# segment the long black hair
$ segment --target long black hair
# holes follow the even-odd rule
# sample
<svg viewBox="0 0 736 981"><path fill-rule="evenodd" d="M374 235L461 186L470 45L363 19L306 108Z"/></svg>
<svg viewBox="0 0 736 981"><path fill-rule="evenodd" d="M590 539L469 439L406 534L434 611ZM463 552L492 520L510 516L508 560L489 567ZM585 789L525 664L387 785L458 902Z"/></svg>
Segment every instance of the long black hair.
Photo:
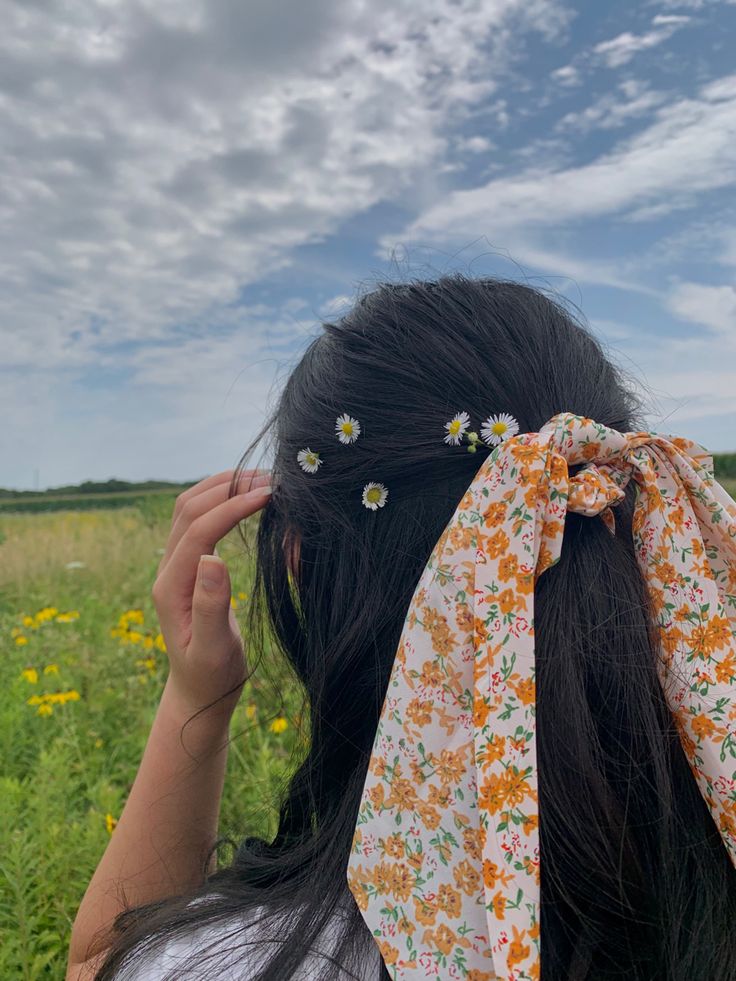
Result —
<svg viewBox="0 0 736 981"><path fill-rule="evenodd" d="M121 914L114 945L96 981L109 981L135 946L173 937L260 907L278 919L278 937L257 980L280 981L292 977L328 922L338 931L333 960L324 959L324 979L375 943L347 889L346 868L370 752L404 618L425 562L490 447L471 454L443 443L444 423L460 410L468 411L475 429L490 412L510 412L524 431L535 431L561 410L583 415L622 432L641 427L641 403L580 317L553 295L518 282L453 274L433 280L378 285L362 295L346 315L322 326L288 379L272 417L242 458L238 471L265 437L274 440L273 497L260 517L248 642L259 643L272 634L295 669L309 697L309 749L289 783L273 841L245 838L231 863L208 878L198 891ZM736 875L690 770L656 677L657 636L631 537L632 485L618 510L615 538L599 520L568 514L560 562L540 577L535 590L541 867L542 981L697 981L736 979ZM363 431L356 443L342 447L335 435L335 419L345 411L360 421ZM360 500L367 481L382 481L390 491L386 507L372 512ZM296 453L307 445L325 461L315 474L302 471ZM232 948L242 943L243 975L247 975L249 932L232 933ZM293 576L287 554L298 555Z"/></svg>

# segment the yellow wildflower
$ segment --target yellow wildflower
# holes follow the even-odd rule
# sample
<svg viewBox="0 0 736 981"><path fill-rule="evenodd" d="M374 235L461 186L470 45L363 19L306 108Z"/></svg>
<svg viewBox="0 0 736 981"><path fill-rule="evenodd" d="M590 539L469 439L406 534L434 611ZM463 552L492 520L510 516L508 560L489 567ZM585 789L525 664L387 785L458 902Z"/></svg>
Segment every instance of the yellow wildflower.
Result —
<svg viewBox="0 0 736 981"><path fill-rule="evenodd" d="M27 704L32 705L38 705L42 704L45 700L46 696L34 695L27 699Z"/></svg>
<svg viewBox="0 0 736 981"><path fill-rule="evenodd" d="M23 633L22 629L17 627L13 627L11 631L11 637L15 638Z"/></svg>
<svg viewBox="0 0 736 981"><path fill-rule="evenodd" d="M140 625L144 624L144 615L142 609L132 609L123 614L127 623L134 623Z"/></svg>
<svg viewBox="0 0 736 981"><path fill-rule="evenodd" d="M237 598L242 601L246 599L248 594L244 592L240 591L237 595Z"/></svg>
<svg viewBox="0 0 736 981"><path fill-rule="evenodd" d="M112 814L108 813L105 816L105 823L108 834L112 834L112 833L118 822L118 821Z"/></svg>
<svg viewBox="0 0 736 981"><path fill-rule="evenodd" d="M69 701L77 701L81 697L78 691L74 690L70 690L65 692L61 692L49 693L43 696L43 699L52 704L65 704Z"/></svg>
<svg viewBox="0 0 736 981"><path fill-rule="evenodd" d="M245 713L247 718L251 720L255 717L257 709L256 705L253 703L246 705Z"/></svg>
<svg viewBox="0 0 736 981"><path fill-rule="evenodd" d="M15 645L22 646L27 645L28 641L28 638L22 635L20 635L15 637Z"/></svg>
<svg viewBox="0 0 736 981"><path fill-rule="evenodd" d="M158 633L155 639L154 643L158 650L166 653L167 648L162 634Z"/></svg>
<svg viewBox="0 0 736 981"><path fill-rule="evenodd" d="M103 740L102 739L98 737L99 738L95 739L94 745L97 749L101 748L104 744Z"/></svg>
<svg viewBox="0 0 736 981"><path fill-rule="evenodd" d="M230 603L231 607L235 609L237 608L237 604L236 600L234 596L231 596Z"/></svg>
<svg viewBox="0 0 736 981"><path fill-rule="evenodd" d="M33 617L27 615L22 618L22 622L25 627L34 628L35 624Z"/></svg>
<svg viewBox="0 0 736 981"><path fill-rule="evenodd" d="M45 607L37 612L35 615L36 622L41 623L53 619L60 612L56 607Z"/></svg>
<svg viewBox="0 0 736 981"><path fill-rule="evenodd" d="M34 668L27 668L22 671L21 677L25 679L30 683L35 685L38 681L38 671Z"/></svg>
<svg viewBox="0 0 736 981"><path fill-rule="evenodd" d="M150 657L149 658L136 660L135 664L137 666L146 668L153 673L156 668L156 663L154 658Z"/></svg>
<svg viewBox="0 0 736 981"><path fill-rule="evenodd" d="M272 721L269 727L272 732L279 734L285 731L288 727L288 722L286 718L282 717L278 717Z"/></svg>
<svg viewBox="0 0 736 981"><path fill-rule="evenodd" d="M57 664L53 663L52 664L46 665L43 670L44 675L56 674L57 676L59 673L59 669Z"/></svg>
<svg viewBox="0 0 736 981"><path fill-rule="evenodd" d="M76 611L72 611L65 613L61 613L56 616L56 622L65 623L73 622L75 620L79 617L79 613Z"/></svg>
<svg viewBox="0 0 736 981"><path fill-rule="evenodd" d="M51 705L47 703L42 703L37 710L37 714L40 716L49 716L53 713L53 709Z"/></svg>

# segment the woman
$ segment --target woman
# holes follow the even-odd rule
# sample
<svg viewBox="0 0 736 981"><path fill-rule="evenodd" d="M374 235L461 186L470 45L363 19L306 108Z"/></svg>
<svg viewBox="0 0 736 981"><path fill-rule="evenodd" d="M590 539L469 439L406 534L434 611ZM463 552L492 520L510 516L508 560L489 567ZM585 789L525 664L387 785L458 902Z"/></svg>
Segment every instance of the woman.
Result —
<svg viewBox="0 0 736 981"><path fill-rule="evenodd" d="M236 471L212 476L180 497L153 594L170 657L170 674L134 788L80 908L72 935L68 981L182 978L387 978L400 976L391 944L370 934L359 884L346 875L356 864L356 828L377 730L410 603L433 550L480 468L492 474L491 444L476 436L460 451L457 436L468 429L462 411L473 421L506 412L521 434L536 434L559 413L573 413L623 434L640 429L638 400L592 336L559 303L525 284L452 275L435 281L381 286L359 300L340 322L324 324L289 378L276 411L263 433L276 439L273 473L240 472L254 442ZM736 978L736 873L686 758L655 670L659 639L632 537L633 480L616 501L616 532L583 514L567 513L561 555L534 584L534 632L536 636L543 979L692 981ZM264 603L273 632L301 678L310 699L310 753L291 780L273 842L246 837L229 867L214 871L207 854L215 842L228 722L245 676L238 628L228 615L230 590L228 574L208 593L195 578L198 561L238 522L261 509L249 644L263 643L256 612ZM428 973L441 977L491 978L494 974L437 960ZM418 939L425 927L418 921L406 929Z"/></svg>

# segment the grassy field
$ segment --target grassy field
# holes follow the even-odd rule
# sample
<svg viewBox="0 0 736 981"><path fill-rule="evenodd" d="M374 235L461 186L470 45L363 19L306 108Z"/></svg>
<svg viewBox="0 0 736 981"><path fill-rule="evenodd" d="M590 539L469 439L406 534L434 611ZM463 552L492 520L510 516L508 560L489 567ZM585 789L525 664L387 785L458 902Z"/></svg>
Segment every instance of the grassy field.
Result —
<svg viewBox="0 0 736 981"><path fill-rule="evenodd" d="M0 979L61 981L70 927L87 883L103 851L136 772L165 676L165 651L150 593L169 527L174 496L151 495L136 507L41 514L0 514L0 851ZM274 831L278 790L304 749L299 732L300 690L273 654L250 681L233 719L232 742L220 831L236 838ZM244 610L251 577L236 531L217 548L230 567L235 610ZM736 494L736 481L727 482L729 493Z"/></svg>
<svg viewBox="0 0 736 981"><path fill-rule="evenodd" d="M168 530L175 497L158 497L142 507L29 515L0 514L0 842L0 979L63 980L69 931L84 889L103 851L136 772L165 677L166 655L150 593ZM235 715L220 831L236 838L275 831L276 794L305 746L298 729L301 691L274 657L268 672L260 667L246 689ZM251 582L241 542L235 531L217 548L230 568L236 612L244 609ZM273 681L285 678L283 704Z"/></svg>

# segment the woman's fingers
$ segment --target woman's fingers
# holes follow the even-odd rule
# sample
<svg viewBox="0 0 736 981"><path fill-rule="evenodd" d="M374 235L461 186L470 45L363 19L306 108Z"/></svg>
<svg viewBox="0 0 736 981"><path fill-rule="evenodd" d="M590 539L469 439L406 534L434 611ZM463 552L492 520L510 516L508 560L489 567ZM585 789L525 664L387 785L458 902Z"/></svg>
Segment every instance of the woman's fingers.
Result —
<svg viewBox="0 0 736 981"><path fill-rule="evenodd" d="M231 483L235 469L229 469L205 478L183 492L176 498L172 519L172 527L181 511L188 502L210 488L218 485ZM242 471L239 482L239 487L250 477L263 474L270 474L268 470L255 468ZM248 490L247 486L242 490Z"/></svg>
<svg viewBox="0 0 736 981"><path fill-rule="evenodd" d="M172 527L181 511L188 501L202 493L202 491L231 480L234 472L233 468L210 476L200 481L177 496L174 507L172 517Z"/></svg>
<svg viewBox="0 0 736 981"><path fill-rule="evenodd" d="M231 480L223 476L219 483L213 484L190 497L179 506L179 510L172 520L172 526L158 570L159 575L163 572L183 535L193 522L214 507L228 500ZM267 486L271 478L269 471L250 471L243 474L238 486L241 494L250 490Z"/></svg>
<svg viewBox="0 0 736 981"><path fill-rule="evenodd" d="M163 629L167 620L171 624L180 619L182 614L190 610L200 556L204 554L213 554L216 544L237 524L265 506L270 497L270 492L261 487L228 499L206 510L191 521L181 535L168 561L154 583L152 594Z"/></svg>

